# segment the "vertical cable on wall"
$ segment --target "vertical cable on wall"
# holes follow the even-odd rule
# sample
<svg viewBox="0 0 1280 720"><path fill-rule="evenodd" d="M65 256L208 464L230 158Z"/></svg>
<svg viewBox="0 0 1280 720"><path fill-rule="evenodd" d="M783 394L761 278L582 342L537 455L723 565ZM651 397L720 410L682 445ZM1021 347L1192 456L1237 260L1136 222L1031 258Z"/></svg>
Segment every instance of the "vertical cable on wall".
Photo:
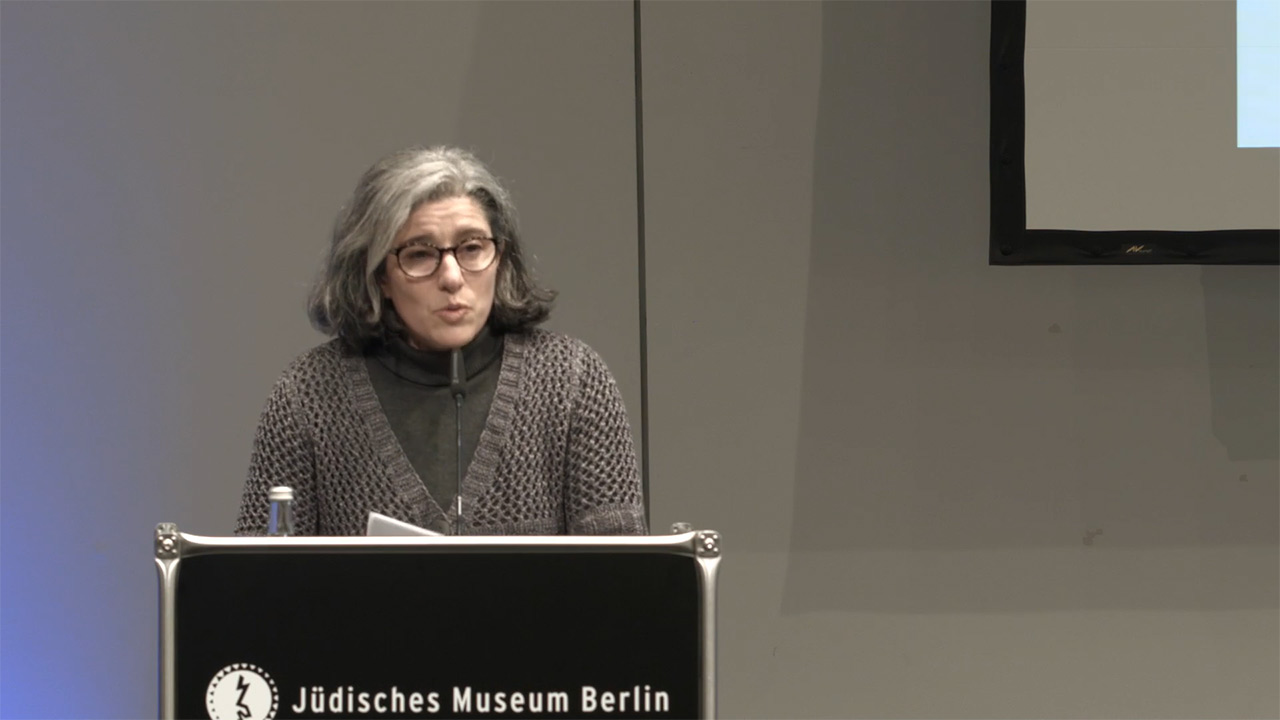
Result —
<svg viewBox="0 0 1280 720"><path fill-rule="evenodd" d="M641 17L640 0L633 0L634 62L636 177L637 205L639 338L641 407L640 412L641 439L640 456L646 519L648 523L650 506L649 493L649 459L647 333L646 267L645 240L645 193L644 170L642 70Z"/></svg>

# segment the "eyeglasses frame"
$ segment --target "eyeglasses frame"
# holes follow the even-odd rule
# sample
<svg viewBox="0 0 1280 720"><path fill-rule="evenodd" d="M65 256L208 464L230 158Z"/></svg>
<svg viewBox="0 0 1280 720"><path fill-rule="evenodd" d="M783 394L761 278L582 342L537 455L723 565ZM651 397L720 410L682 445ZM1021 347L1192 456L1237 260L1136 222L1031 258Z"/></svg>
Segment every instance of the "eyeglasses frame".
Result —
<svg viewBox="0 0 1280 720"><path fill-rule="evenodd" d="M390 254L395 257L397 266L405 276L416 279L424 279L432 277L440 271L446 254L451 254L460 271L468 273L480 273L492 267L502 254L505 241L501 236L478 236L476 237L469 237L462 243L449 247L441 247L431 243L410 243L398 248ZM401 262L400 253L407 249L424 246L432 248L441 253L437 266L429 273L425 275L414 275L405 270ZM493 257L484 267L474 270L463 267L456 254L456 250L468 240L487 240L493 242L495 250Z"/></svg>

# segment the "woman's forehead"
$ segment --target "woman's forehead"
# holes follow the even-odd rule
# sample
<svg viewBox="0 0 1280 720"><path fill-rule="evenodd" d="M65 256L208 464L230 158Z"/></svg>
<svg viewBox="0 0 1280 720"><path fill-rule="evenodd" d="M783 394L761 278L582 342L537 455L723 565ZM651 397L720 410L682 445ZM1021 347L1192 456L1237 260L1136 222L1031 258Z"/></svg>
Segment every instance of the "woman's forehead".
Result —
<svg viewBox="0 0 1280 720"><path fill-rule="evenodd" d="M477 230L488 232L490 228L487 216L482 207L470 196L457 196L422 203L412 211L396 236L400 239L422 235L432 236L451 235L461 232Z"/></svg>

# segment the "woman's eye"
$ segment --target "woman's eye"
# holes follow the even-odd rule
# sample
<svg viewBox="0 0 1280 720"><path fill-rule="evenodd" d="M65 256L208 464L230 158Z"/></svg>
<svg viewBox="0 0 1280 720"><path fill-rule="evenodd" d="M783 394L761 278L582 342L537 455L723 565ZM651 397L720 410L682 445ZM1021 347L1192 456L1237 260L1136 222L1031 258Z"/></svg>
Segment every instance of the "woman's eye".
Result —
<svg viewBox="0 0 1280 720"><path fill-rule="evenodd" d="M402 252L401 259L410 260L425 260L434 257L439 253L432 248L422 247L410 247Z"/></svg>

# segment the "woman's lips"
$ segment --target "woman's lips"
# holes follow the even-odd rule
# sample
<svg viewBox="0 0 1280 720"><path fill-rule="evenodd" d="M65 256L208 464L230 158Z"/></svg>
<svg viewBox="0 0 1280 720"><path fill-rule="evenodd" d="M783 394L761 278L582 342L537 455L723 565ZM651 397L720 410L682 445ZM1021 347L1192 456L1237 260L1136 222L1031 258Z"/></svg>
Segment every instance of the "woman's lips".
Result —
<svg viewBox="0 0 1280 720"><path fill-rule="evenodd" d="M456 322L462 320L466 315L469 308L464 305L450 305L436 311L436 315L440 317L447 322Z"/></svg>

